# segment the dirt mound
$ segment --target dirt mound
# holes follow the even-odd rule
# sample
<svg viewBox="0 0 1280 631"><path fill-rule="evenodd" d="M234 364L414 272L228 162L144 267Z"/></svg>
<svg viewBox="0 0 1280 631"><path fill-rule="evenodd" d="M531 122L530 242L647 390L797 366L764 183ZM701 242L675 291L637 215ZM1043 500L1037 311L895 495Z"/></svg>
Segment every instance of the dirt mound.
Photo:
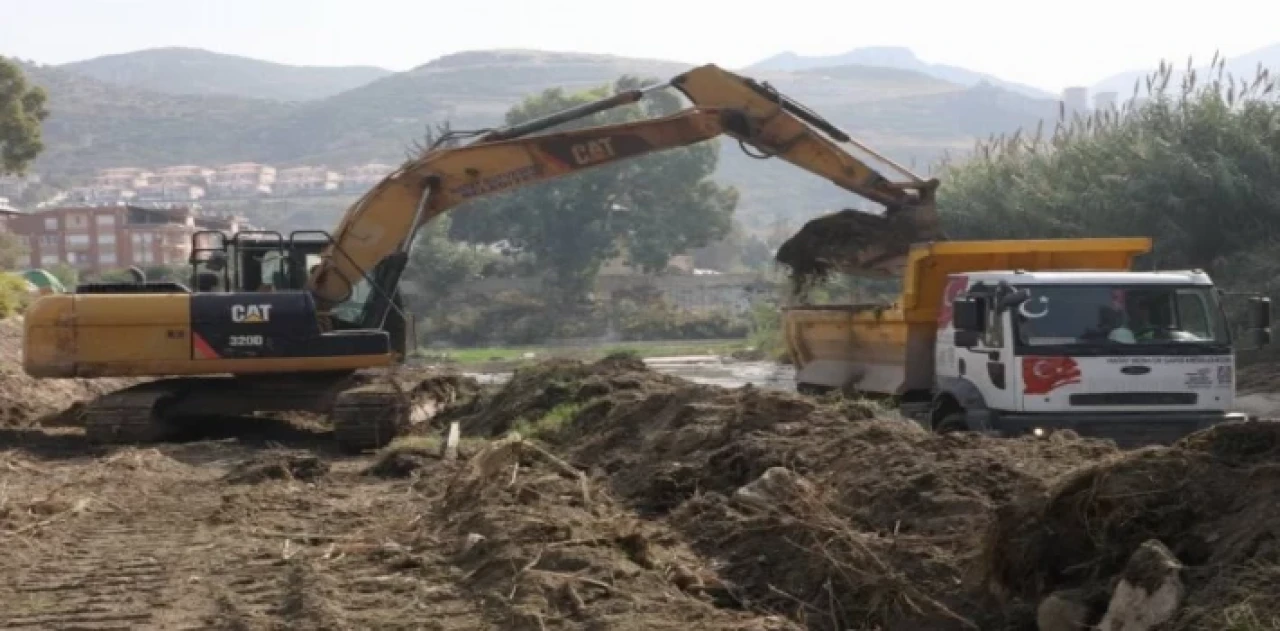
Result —
<svg viewBox="0 0 1280 631"><path fill-rule="evenodd" d="M524 424L536 423L558 407L570 406L625 391L645 391L656 387L669 386L680 380L648 371L641 360L625 356L611 356L592 363L566 359L556 359L515 370L510 380L498 391L480 395L446 409L434 420L433 425L440 425L458 421L466 435L491 437L499 436Z"/></svg>
<svg viewBox="0 0 1280 631"><path fill-rule="evenodd" d="M501 608L504 628L726 629L762 631L799 630L796 624L781 617L748 613L709 567L666 526L638 519L610 495L607 488L585 478L556 458L518 439L495 443L457 470L435 511L444 521L443 528L454 541L454 561L464 572L463 584L471 591L488 595L495 607Z"/></svg>
<svg viewBox="0 0 1280 631"><path fill-rule="evenodd" d="M791 620L813 629L860 628L1000 628L1008 611L983 608L979 589L956 589L970 577L982 531L996 507L1015 498L1044 492L1053 478L1089 460L1118 453L1112 444L1070 437L1004 440L975 436L936 435L869 402L833 398L820 400L750 387L728 390L660 376L635 363L595 368L572 362L554 362L530 369L496 396L476 404L463 419L469 431L501 433L523 418L525 428L570 463L606 483L611 494L639 516L679 534L694 553L719 565L718 578L737 605L754 611L785 612ZM559 502L582 502L566 488ZM557 510L538 506L539 516Z"/></svg>
<svg viewBox="0 0 1280 631"><path fill-rule="evenodd" d="M789 269L794 292L798 294L825 280L833 273L871 275L878 265L889 259L905 257L912 243L920 240L916 224L904 214L888 217L855 210L844 210L810 220L794 235L780 246L775 256L777 262Z"/></svg>
<svg viewBox="0 0 1280 631"><path fill-rule="evenodd" d="M1056 590L1110 584L1123 569L1127 560L1146 540L1159 540L1187 567L1188 599L1174 627L1196 629L1225 629L1229 612L1262 620L1278 619L1280 607L1273 599L1255 600L1250 596L1274 591L1280 582L1280 467L1280 424L1267 422L1222 425L1187 437L1168 448L1151 448L1112 457L1073 472L1042 494L1028 496L1003 508L985 536L984 564L994 589L1023 598L1038 598Z"/></svg>
<svg viewBox="0 0 1280 631"><path fill-rule="evenodd" d="M64 413L71 405L138 382L134 379L107 378L94 380L68 379L37 380L27 375L22 368L22 345L23 321L21 316L0 320L0 428L25 427L34 425L67 423L73 421L74 411Z"/></svg>
<svg viewBox="0 0 1280 631"><path fill-rule="evenodd" d="M265 452L236 465L223 477L223 481L229 484L255 484L271 480L290 480L311 481L321 478L329 472L329 464L310 454L280 453Z"/></svg>

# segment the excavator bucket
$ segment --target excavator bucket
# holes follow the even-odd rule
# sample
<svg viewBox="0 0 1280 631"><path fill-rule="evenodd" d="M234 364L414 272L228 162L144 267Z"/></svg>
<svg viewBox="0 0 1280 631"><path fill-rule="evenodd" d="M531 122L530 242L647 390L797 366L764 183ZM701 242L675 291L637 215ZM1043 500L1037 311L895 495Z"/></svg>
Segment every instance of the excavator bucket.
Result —
<svg viewBox="0 0 1280 631"><path fill-rule="evenodd" d="M780 246L774 259L789 270L794 289L798 292L826 280L834 273L873 278L901 277L911 246L916 243L945 240L938 214L930 196L926 196L926 202L909 208L877 214L848 209L822 216L809 221L794 235Z"/></svg>

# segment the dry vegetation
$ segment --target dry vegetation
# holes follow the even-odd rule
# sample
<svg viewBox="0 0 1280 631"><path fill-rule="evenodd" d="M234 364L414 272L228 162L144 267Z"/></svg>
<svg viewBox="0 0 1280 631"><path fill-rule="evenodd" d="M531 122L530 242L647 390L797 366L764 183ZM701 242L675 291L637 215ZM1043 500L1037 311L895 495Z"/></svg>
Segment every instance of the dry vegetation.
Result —
<svg viewBox="0 0 1280 631"><path fill-rule="evenodd" d="M338 457L323 426L312 419L263 419L237 425L237 437L109 450L88 448L74 428L7 429L0 444L0 534L9 553L0 557L0 623L16 628L112 628L759 629L1033 629L1042 599L1075 595L1096 622L1129 556L1151 538L1162 541L1185 566L1186 601L1170 629L1270 629L1280 610L1261 595L1275 590L1280 574L1276 536L1280 431L1270 424L1230 427L1194 436L1173 447L1123 453L1108 443L1068 436L1019 440L933 435L868 403L698 385L652 372L634 360L618 357L591 364L557 360L521 370L507 386L485 393L458 376L404 377L423 402L454 399L454 405L377 455ZM444 429L453 422L462 430L458 458L442 458Z"/></svg>

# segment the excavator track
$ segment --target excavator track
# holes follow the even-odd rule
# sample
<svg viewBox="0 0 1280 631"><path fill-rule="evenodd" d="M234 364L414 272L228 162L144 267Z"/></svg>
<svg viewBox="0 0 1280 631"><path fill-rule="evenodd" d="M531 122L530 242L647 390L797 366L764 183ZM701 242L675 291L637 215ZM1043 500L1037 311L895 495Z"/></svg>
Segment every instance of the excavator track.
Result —
<svg viewBox="0 0 1280 631"><path fill-rule="evenodd" d="M90 442L101 444L120 444L156 442L170 435L176 429L160 415L160 405L174 393L166 387L148 387L156 384L145 384L105 395L86 405L83 411L84 432Z"/></svg>
<svg viewBox="0 0 1280 631"><path fill-rule="evenodd" d="M389 383L377 383L357 387L341 392L336 397L329 414L338 448L350 454L380 448L392 441L410 419L411 402L408 395Z"/></svg>

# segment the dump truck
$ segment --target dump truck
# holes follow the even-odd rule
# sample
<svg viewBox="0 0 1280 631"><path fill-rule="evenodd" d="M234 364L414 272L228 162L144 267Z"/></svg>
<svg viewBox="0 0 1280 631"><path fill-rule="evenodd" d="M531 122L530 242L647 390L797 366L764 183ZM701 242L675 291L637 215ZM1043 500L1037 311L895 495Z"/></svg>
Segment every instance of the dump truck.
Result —
<svg viewBox="0 0 1280 631"><path fill-rule="evenodd" d="M1203 270L1133 271L1135 258L1150 251L1152 240L1144 238L921 242L911 248L903 274L901 292L892 303L784 307L783 326L799 389L807 392L837 389L889 401L908 417L937 432L971 431L1003 436L1040 435L1064 429L1129 445L1164 443L1220 422L1248 418L1234 411L1236 346L1224 307L1226 297ZM1257 347L1270 343L1270 303L1266 297L1248 295L1247 345Z"/></svg>

